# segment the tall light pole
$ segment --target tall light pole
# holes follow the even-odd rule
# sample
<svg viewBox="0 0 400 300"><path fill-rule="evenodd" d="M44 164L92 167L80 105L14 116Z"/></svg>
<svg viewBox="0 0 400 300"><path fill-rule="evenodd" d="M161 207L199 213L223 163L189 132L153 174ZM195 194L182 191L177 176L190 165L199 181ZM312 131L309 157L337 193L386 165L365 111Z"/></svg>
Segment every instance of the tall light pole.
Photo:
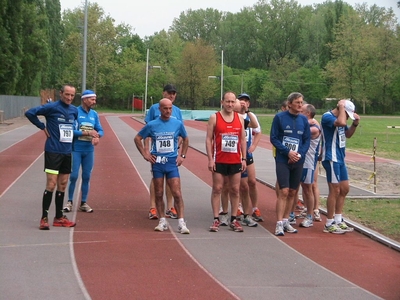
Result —
<svg viewBox="0 0 400 300"><path fill-rule="evenodd" d="M224 59L223 50L221 50L221 96L220 100L224 99L223 98L223 89L224 73L223 67L224 65Z"/></svg>
<svg viewBox="0 0 400 300"><path fill-rule="evenodd" d="M86 90L86 75L87 55L87 37L88 17L88 2L89 1L85 0L85 4L84 21L84 31L83 50L83 60L82 77L82 92Z"/></svg>
<svg viewBox="0 0 400 300"><path fill-rule="evenodd" d="M161 69L161 66L149 66L149 49L147 49L146 69L145 89L145 94L144 99L145 97L144 110L144 115L146 115L147 103L147 97L148 85L148 81L149 69L152 68L156 68Z"/></svg>

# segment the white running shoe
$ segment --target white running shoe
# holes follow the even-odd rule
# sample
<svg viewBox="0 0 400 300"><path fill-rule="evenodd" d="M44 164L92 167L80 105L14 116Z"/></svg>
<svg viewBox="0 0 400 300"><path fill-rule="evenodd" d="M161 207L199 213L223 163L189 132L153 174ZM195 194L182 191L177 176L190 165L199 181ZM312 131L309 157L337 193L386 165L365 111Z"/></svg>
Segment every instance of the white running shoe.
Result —
<svg viewBox="0 0 400 300"><path fill-rule="evenodd" d="M185 222L181 223L178 227L178 232L182 234L190 234L190 232L188 228L187 227Z"/></svg>
<svg viewBox="0 0 400 300"><path fill-rule="evenodd" d="M154 230L156 231L160 231L161 232L167 230L168 230L168 226L166 221L162 220L160 220L158 225L156 226Z"/></svg>
<svg viewBox="0 0 400 300"><path fill-rule="evenodd" d="M276 226L275 235L278 236L284 236L284 232L283 225L279 223L277 223Z"/></svg>

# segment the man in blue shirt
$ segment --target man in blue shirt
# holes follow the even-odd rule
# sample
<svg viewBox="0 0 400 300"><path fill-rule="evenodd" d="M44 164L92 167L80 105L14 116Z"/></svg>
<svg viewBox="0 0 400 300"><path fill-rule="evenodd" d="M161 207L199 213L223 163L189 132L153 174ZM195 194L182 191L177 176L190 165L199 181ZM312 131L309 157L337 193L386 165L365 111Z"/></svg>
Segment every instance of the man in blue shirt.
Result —
<svg viewBox="0 0 400 300"><path fill-rule="evenodd" d="M165 192L167 203L166 217L176 219L177 217L177 213L175 208L173 204L172 194L170 190L168 185L166 185L166 190ZM154 190L154 185L152 180L150 186L150 200L149 219L157 219L158 217L156 212L156 208ZM171 84L166 84L163 89L163 98L170 99L173 104L177 96L177 91L175 86ZM161 115L159 107L159 103L155 103L155 104L151 106L145 118L145 122L147 123L157 118ZM172 105L172 111L171 118L175 118L183 122L183 118L180 110L178 106ZM148 145L147 141L146 148Z"/></svg>
<svg viewBox="0 0 400 300"><path fill-rule="evenodd" d="M160 117L146 124L134 138L135 145L145 160L149 161L151 164L155 194L155 199L157 212L160 217L159 224L155 227L155 231L164 231L168 229L168 224L165 218L165 205L163 200L164 188L164 177L166 177L167 185L169 186L173 196L176 210L178 215L178 231L183 234L189 234L190 232L186 225L184 218L184 206L181 189L180 177L178 168L184 160L188 149L189 141L183 122L175 118L171 117L173 109L172 101L164 97L159 103ZM151 145L150 149L144 146L143 141L147 138L151 138ZM182 140L182 151L180 156L178 156L178 145L180 137Z"/></svg>
<svg viewBox="0 0 400 300"><path fill-rule="evenodd" d="M279 236L283 236L284 232L293 233L297 233L297 230L292 227L288 220L295 196L299 187L303 168L304 160L309 147L311 137L309 124L307 118L301 114L303 103L303 95L299 93L291 93L288 97L288 110L279 113L274 117L271 128L270 137L270 141L276 149L276 157L275 155L277 183L278 182L276 210L277 212L277 221L275 235Z"/></svg>
<svg viewBox="0 0 400 300"><path fill-rule="evenodd" d="M73 150L72 154L73 158L72 163L72 172L70 176L70 183L68 191L69 200L64 208L64 212L69 212L72 210L75 187L79 172L81 165L82 167L81 203L79 209L81 211L90 213L94 210L87 204L87 200L89 189L90 179L94 163L94 147L99 143L99 139L103 136L104 132L97 112L91 108L96 104L96 95L92 90L87 90L82 93L82 101L81 106L78 107L78 118L75 123L74 128L74 135Z"/></svg>
<svg viewBox="0 0 400 300"><path fill-rule="evenodd" d="M71 104L75 96L75 87L68 85L64 85L60 91L60 100L29 109L25 115L33 124L43 131L46 136L45 149L45 158L46 188L43 194L42 203L42 215L39 228L41 230L49 230L48 213L52 200L54 190L57 188L55 198L55 202L56 214L53 222L53 226L60 227L72 227L76 225L76 222L69 221L67 217L63 215L63 204L65 191L68 181L69 174L71 173L71 157L73 137L73 125L78 116L77 108ZM47 123L42 123L37 116L44 116Z"/></svg>
<svg viewBox="0 0 400 300"><path fill-rule="evenodd" d="M327 219L324 231L330 233L341 234L355 230L342 221L342 214L345 198L349 191L349 185L347 168L345 164L345 156L346 138L350 138L355 132L360 120L359 115L355 113L355 106L349 99L341 99L338 103L336 108L323 114L321 122L323 136L322 159L322 164L326 172L326 176L328 184L329 190L327 201ZM352 126L348 127L347 123L348 118L353 120Z"/></svg>

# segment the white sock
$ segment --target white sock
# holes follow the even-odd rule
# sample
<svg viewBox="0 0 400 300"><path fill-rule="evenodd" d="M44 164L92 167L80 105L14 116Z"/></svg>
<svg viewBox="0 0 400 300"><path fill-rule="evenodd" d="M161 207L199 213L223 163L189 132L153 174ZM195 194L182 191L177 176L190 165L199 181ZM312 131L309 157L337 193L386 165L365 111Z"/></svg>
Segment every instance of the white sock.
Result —
<svg viewBox="0 0 400 300"><path fill-rule="evenodd" d="M181 225L185 223L184 220L184 218L179 218L178 221L179 225Z"/></svg>
<svg viewBox="0 0 400 300"><path fill-rule="evenodd" d="M331 225L332 225L332 224L334 221L334 219L327 219L326 221L326 225L327 227Z"/></svg>
<svg viewBox="0 0 400 300"><path fill-rule="evenodd" d="M342 214L335 214L334 217L335 223L338 224L342 222Z"/></svg>

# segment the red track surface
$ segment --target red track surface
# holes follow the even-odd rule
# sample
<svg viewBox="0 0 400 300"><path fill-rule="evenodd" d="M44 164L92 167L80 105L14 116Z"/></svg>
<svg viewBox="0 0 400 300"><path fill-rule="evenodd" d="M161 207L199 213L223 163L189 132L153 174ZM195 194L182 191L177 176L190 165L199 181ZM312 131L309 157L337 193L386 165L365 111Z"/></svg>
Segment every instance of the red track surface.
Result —
<svg viewBox="0 0 400 300"><path fill-rule="evenodd" d="M234 299L227 291L218 284L189 257L171 233L158 234L151 229L156 226L156 221L149 220L147 216L149 205L149 195L147 190L106 121L102 118L102 124L106 133L101 142L101 147L96 148L96 161L91 183L90 197L96 212L92 214L78 214L77 225L74 236L76 261L84 283L92 299ZM88 240L94 243L80 243Z"/></svg>
<svg viewBox="0 0 400 300"><path fill-rule="evenodd" d="M161 236L150 229L157 223L147 219L148 203L148 193L146 185L141 180L103 116L102 124L106 133L96 151L96 160L91 183L90 199L96 212L92 214L77 214L77 224L74 235L74 247L77 264L84 283L92 299L147 299L151 298L198 299L234 299L234 297L218 284L200 267L190 257L171 233L167 232ZM340 236L322 233L322 223L315 222L313 228L304 229L300 228L298 235L286 235L280 239L310 259L369 291L385 299L399 299L400 254L356 232ZM0 164L2 168L0 175L0 194L30 165L43 150L43 140L40 132L0 153ZM266 220L262 225L273 233L275 225L275 196L274 191L259 183L259 206ZM197 151L190 149L184 166L207 183L211 185L211 177L208 170L206 157ZM137 130L141 128L141 124L128 117L121 117L125 122ZM184 122L189 126L204 130L206 124L202 122ZM263 140L259 146L268 145L268 141Z"/></svg>

